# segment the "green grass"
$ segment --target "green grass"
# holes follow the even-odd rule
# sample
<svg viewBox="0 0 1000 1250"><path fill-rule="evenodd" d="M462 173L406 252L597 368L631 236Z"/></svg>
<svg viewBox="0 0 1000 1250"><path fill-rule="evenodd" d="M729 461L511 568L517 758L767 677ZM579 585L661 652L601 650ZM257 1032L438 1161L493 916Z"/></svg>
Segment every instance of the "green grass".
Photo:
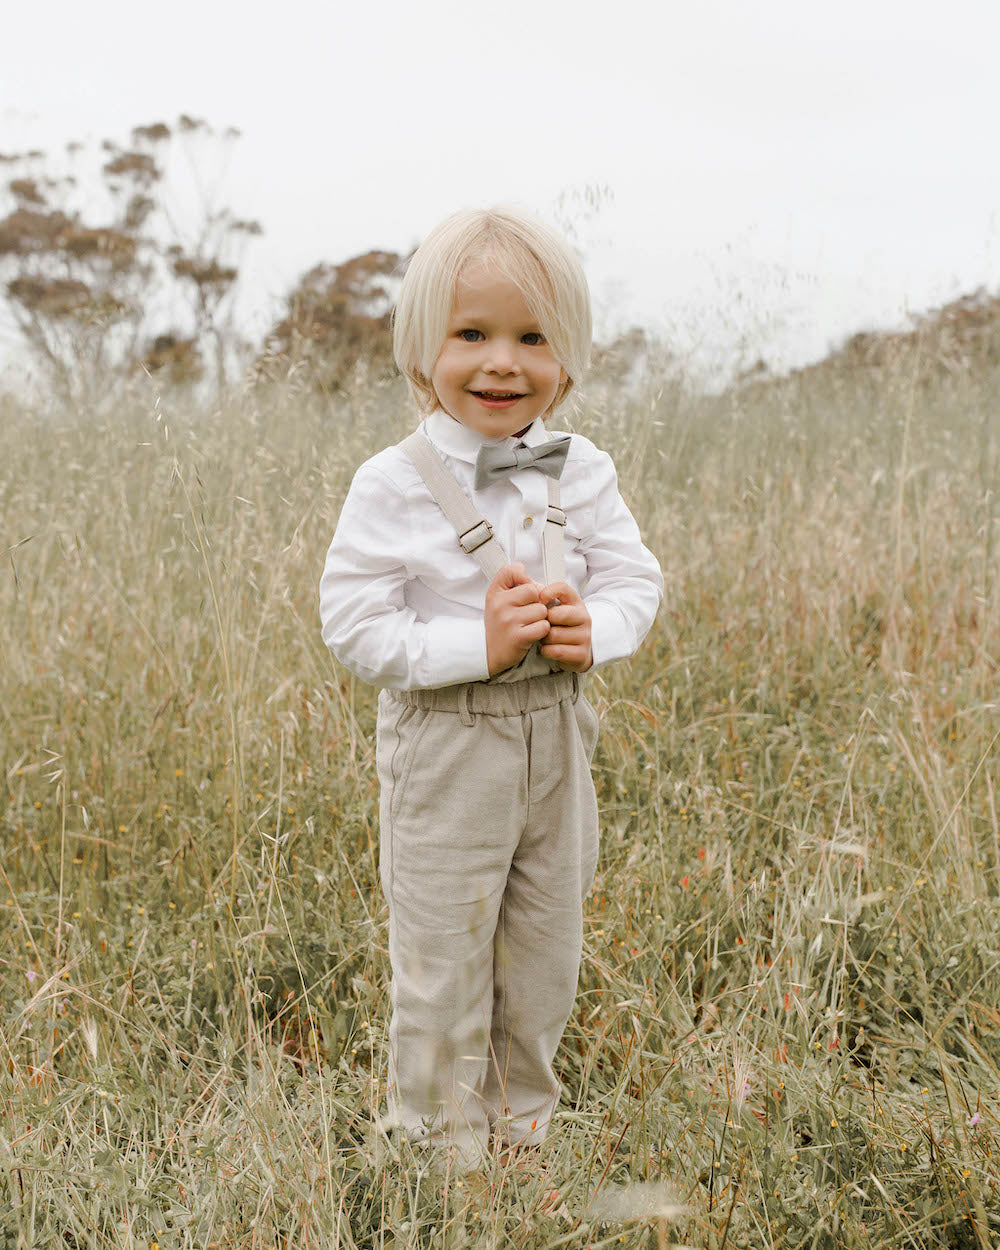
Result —
<svg viewBox="0 0 1000 1250"><path fill-rule="evenodd" d="M637 657L595 675L587 689L603 720L594 771L602 815L601 867L585 913L585 953L578 1001L557 1060L565 1096L544 1154L549 1174L496 1166L479 1186L394 1155L371 1129L384 1095L388 964L384 905L378 881L373 692L334 664L319 636L316 586L341 499L357 463L410 428L402 391L382 386L328 406L303 393L250 391L200 415L175 396L139 393L112 411L35 415L8 401L0 416L0 694L0 752L6 789L0 823L0 1247L557 1247L994 1247L999 1240L1000 890L997 531L998 370L949 374L927 353L869 373L833 368L763 388L696 397L664 378L631 399L593 381L572 424L615 455L623 491L665 569L667 592L661 615Z"/></svg>

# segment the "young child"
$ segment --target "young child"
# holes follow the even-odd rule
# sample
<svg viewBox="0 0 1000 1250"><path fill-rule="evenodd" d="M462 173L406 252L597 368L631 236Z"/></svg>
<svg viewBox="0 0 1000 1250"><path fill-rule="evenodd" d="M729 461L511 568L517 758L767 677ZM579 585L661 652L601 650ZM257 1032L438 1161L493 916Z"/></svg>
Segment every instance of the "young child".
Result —
<svg viewBox="0 0 1000 1250"><path fill-rule="evenodd" d="M476 1166L482 1149L541 1143L560 1093L552 1062L574 1002L582 948L582 905L594 879L598 848L597 808L590 768L599 722L582 689L582 674L634 653L650 628L664 590L661 572L620 495L612 459L581 435L549 436L545 424L587 367L591 342L590 300L585 275L567 244L544 223L517 209L458 212L434 229L410 260L393 315L394 355L423 419L416 434L368 459L353 477L325 563L319 594L323 637L337 659L379 690L375 760L380 788L380 877L389 908L389 952L392 971L388 1105L391 1119L412 1141L456 1149L461 1166Z"/></svg>

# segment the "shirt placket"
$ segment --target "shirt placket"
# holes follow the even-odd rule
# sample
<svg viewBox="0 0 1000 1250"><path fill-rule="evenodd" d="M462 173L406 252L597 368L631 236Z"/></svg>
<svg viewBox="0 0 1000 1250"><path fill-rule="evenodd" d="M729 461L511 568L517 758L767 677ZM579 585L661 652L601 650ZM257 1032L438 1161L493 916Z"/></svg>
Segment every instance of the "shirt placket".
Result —
<svg viewBox="0 0 1000 1250"><path fill-rule="evenodd" d="M526 469L512 476L511 481L517 492L517 499L512 520L513 540L511 545L515 553L510 559L522 562L535 578L543 576L541 552L542 534L547 508L547 478L536 469Z"/></svg>

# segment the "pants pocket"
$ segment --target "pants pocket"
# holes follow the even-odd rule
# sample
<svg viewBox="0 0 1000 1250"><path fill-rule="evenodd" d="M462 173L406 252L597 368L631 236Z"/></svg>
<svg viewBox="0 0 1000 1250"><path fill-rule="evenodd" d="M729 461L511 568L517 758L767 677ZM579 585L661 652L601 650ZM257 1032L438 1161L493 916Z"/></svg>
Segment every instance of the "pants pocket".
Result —
<svg viewBox="0 0 1000 1250"><path fill-rule="evenodd" d="M379 783L380 876L386 899L391 896L393 877L393 819L414 755L414 749L427 716L427 710L396 702L384 691L380 693L376 731L376 771Z"/></svg>
<svg viewBox="0 0 1000 1250"><path fill-rule="evenodd" d="M592 761L599 733L599 718L596 711L583 693L581 692L574 705L576 717L581 739L588 762Z"/></svg>

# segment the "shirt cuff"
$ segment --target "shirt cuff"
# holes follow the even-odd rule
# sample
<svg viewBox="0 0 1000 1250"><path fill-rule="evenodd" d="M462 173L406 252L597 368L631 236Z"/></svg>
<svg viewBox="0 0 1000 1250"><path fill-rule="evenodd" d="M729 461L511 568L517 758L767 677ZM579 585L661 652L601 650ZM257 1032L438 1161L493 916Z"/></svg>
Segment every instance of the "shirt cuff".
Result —
<svg viewBox="0 0 1000 1250"><path fill-rule="evenodd" d="M625 615L615 604L604 601L584 602L591 617L591 644L593 660L591 671L610 662L630 656L635 650L634 630Z"/></svg>
<svg viewBox="0 0 1000 1250"><path fill-rule="evenodd" d="M432 688L488 679L485 621L450 617L436 617L428 622L423 656L416 669L417 687Z"/></svg>

